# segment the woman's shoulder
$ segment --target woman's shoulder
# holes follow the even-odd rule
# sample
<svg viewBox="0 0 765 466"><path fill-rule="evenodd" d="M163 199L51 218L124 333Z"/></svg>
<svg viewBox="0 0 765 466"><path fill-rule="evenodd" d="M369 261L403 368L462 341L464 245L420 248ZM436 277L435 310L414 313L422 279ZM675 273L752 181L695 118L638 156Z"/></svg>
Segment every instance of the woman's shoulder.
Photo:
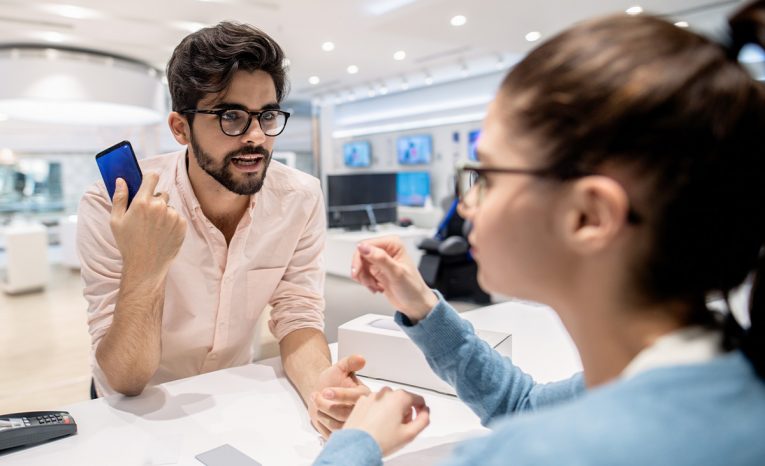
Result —
<svg viewBox="0 0 765 466"><path fill-rule="evenodd" d="M758 441L765 418L765 382L748 376L747 362L734 353L703 364L656 369L591 390L584 396L569 403L507 418L493 425L494 434L465 444L456 450L455 464L478 464L470 460L479 458L494 458L481 464L722 464L752 464L753 459L765 457L765 445ZM742 445L747 445L747 452L740 451Z"/></svg>

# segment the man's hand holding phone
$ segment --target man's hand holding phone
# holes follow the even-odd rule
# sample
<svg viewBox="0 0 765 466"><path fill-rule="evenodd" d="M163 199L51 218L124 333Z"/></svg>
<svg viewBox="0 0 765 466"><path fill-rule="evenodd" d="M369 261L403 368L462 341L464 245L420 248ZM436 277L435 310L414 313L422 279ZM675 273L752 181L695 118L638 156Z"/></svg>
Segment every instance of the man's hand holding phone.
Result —
<svg viewBox="0 0 765 466"><path fill-rule="evenodd" d="M160 177L155 173L149 173L144 176L139 189L128 209L128 186L122 178L117 179L114 193L110 224L117 246L122 256L125 270L141 270L148 274L158 274L161 278L167 273L171 262L177 254L184 240L187 222L173 209L169 206L167 193L154 193Z"/></svg>

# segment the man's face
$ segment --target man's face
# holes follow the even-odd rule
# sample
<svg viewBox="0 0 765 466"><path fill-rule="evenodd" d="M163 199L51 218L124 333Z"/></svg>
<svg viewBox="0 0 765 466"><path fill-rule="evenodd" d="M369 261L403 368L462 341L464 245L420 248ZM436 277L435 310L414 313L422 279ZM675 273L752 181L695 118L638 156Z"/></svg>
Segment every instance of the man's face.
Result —
<svg viewBox="0 0 765 466"><path fill-rule="evenodd" d="M264 136L256 117L254 118L246 132L238 136L228 136L222 132L217 115L195 114L189 139L193 155L197 163L203 170L231 192L242 195L250 195L259 191L262 187L270 160L275 137ZM234 75L229 87L220 93L207 95L197 103L197 109L237 108L252 111L259 111L279 108L275 86L270 75L262 71L238 71Z"/></svg>

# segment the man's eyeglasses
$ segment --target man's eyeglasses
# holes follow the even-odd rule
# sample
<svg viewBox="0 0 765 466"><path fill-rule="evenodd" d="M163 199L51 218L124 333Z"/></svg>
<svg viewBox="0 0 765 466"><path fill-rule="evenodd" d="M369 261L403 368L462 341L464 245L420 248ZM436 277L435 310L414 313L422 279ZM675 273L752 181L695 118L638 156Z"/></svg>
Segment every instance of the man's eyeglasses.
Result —
<svg viewBox="0 0 765 466"><path fill-rule="evenodd" d="M477 207L483 199L486 190L487 182L486 174L493 173L530 176L566 180L594 175L593 173L585 173L585 172L563 176L555 170L548 168L515 168L493 167L484 167L479 164L473 163L468 163L457 167L456 181L457 195L460 202L466 205ZM635 224L641 223L641 218L630 205L627 215L627 219L628 223ZM471 203L466 202L475 187L476 199Z"/></svg>
<svg viewBox="0 0 765 466"><path fill-rule="evenodd" d="M253 117L257 118L259 124L261 129L266 136L272 137L277 136L282 133L291 114L281 110L268 110L257 112L252 112L241 109L187 109L178 112L182 114L206 114L217 115L221 129L224 134L232 137L244 134L250 127Z"/></svg>

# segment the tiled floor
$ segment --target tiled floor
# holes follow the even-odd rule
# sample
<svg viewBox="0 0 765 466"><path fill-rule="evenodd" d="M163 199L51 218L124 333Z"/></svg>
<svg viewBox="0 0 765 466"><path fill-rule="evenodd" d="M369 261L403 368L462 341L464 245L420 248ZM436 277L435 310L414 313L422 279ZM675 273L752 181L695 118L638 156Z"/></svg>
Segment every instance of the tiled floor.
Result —
<svg viewBox="0 0 765 466"><path fill-rule="evenodd" d="M88 399L90 379L89 354L90 341L86 323L86 303L82 297L79 273L56 265L52 267L50 284L45 291L21 296L10 296L0 293L0 360L0 413L18 412L28 410L44 410L60 408L68 404ZM367 313L392 314L393 310L381 295L372 295L363 287L343 278L328 276L326 284L326 333L329 341L336 341L337 325ZM456 306L461 312L476 306L457 302Z"/></svg>

